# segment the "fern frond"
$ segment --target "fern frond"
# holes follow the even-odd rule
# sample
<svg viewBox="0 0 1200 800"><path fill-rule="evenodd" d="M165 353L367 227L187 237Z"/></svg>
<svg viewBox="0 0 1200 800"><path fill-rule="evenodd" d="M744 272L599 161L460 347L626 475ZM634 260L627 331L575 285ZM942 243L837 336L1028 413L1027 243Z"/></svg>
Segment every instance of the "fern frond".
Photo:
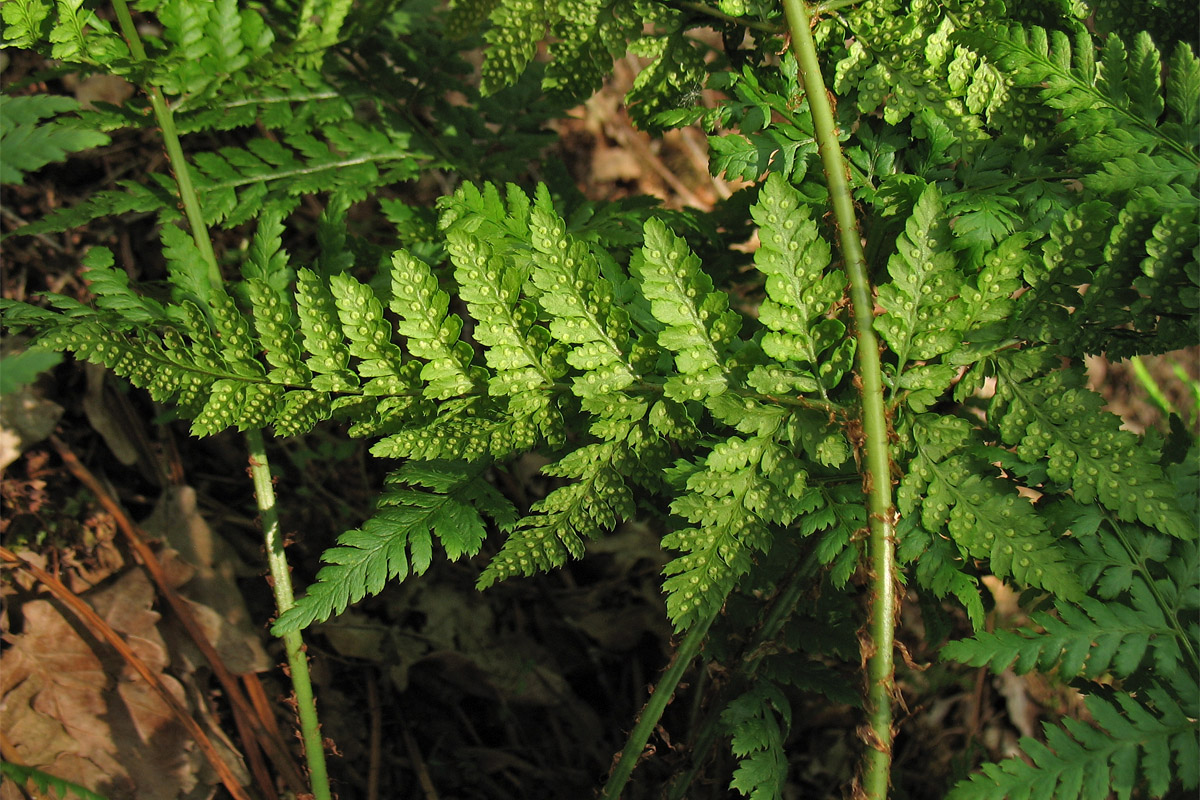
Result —
<svg viewBox="0 0 1200 800"><path fill-rule="evenodd" d="M612 68L613 59L622 56L628 41L636 38L641 31L639 5L631 0L557 0L555 18L551 26L552 41L549 48L551 60L542 83L543 89L572 98L587 98L598 89Z"/></svg>
<svg viewBox="0 0 1200 800"><path fill-rule="evenodd" d="M796 517L817 505L806 490L807 474L800 461L766 437L744 438L736 436L717 444L701 463L682 462L667 473L671 483L685 490L671 504L671 511L697 527L675 529L662 539L663 547L684 552L664 567L668 616L678 631L718 611L738 580L751 569L753 553L767 551L773 538L773 526L790 524Z"/></svg>
<svg viewBox="0 0 1200 800"><path fill-rule="evenodd" d="M1133 433L1120 429L1120 418L1102 410L1103 398L1084 387L1078 369L1057 371L1031 380L1021 380L1010 372L1010 361L1001 361L1000 379L993 411L994 421L1006 443L1017 446L1017 455L1027 463L1046 458L1050 478L1070 486L1078 503L1100 502L1127 522L1137 520L1170 535L1190 539L1196 536L1194 528L1175 500L1175 489L1165 478L1151 451L1141 447Z"/></svg>
<svg viewBox="0 0 1200 800"><path fill-rule="evenodd" d="M1065 800L1104 800L1114 794L1121 800L1128 800L1139 786L1144 786L1151 796L1163 797L1174 783L1185 789L1196 789L1197 730L1195 721L1187 718L1168 694L1158 687L1148 692L1151 708L1131 697L1118 693L1115 703L1091 695L1085 702L1099 729L1068 718L1062 728L1045 724L1046 744L1025 736L1019 744L1030 761L1017 757L983 767L983 771L958 784L948 796L948 800L1016 800L1033 797L1053 797ZM1172 781L1172 754L1178 770L1178 780Z"/></svg>
<svg viewBox="0 0 1200 800"><path fill-rule="evenodd" d="M13 0L0 6L0 13L5 25L3 36L5 43L14 47L27 49L49 39L51 3L46 0Z"/></svg>
<svg viewBox="0 0 1200 800"><path fill-rule="evenodd" d="M759 307L759 320L770 330L762 338L762 351L793 372L810 381L823 397L841 380L853 357L854 340L846 337L846 325L838 318L825 318L835 303L842 298L846 281L841 270L829 270L830 250L828 243L819 236L816 225L802 205L801 195L779 175L773 173L767 180L751 213L760 230L761 247L755 252L755 265L767 276L766 287L767 297ZM753 383L758 380L753 373L749 379Z"/></svg>
<svg viewBox="0 0 1200 800"><path fill-rule="evenodd" d="M903 516L920 510L920 526L934 534L944 528L965 555L974 558L988 558L993 572L999 576L1013 575L1020 583L1041 588L1066 598L1077 598L1083 593L1060 547L1030 503L996 478L988 480L982 463L968 453L975 437L964 419L925 414L914 419L913 434L916 451L897 493L897 506Z"/></svg>
<svg viewBox="0 0 1200 800"><path fill-rule="evenodd" d="M0 761L0 774L20 787L24 787L27 783L32 781L42 792L53 792L60 798L67 798L76 797L82 800L106 800L105 797L77 784L52 775L36 768Z"/></svg>
<svg viewBox="0 0 1200 800"><path fill-rule="evenodd" d="M1128 677L1138 671L1148 651L1154 654L1155 674L1169 680L1178 670L1183 652L1176 630L1167 621L1159 604L1144 580L1136 578L1131 588L1129 604L1111 600L1102 601L1087 596L1074 604L1056 603L1057 617L1041 611L1031 616L1031 623L1041 629L1023 628L1016 631L980 632L973 638L949 643L942 650L943 657L977 667L986 665L998 674L1011 666L1018 675L1036 669L1047 672L1056 668L1062 678L1085 677L1097 680L1110 671L1118 677Z"/></svg>
<svg viewBox="0 0 1200 800"><path fill-rule="evenodd" d="M193 0L168 0L158 5L155 13L163 27L163 43L168 45L155 55L149 81L160 86L168 95L197 95L211 92L229 77L245 70L255 61L268 58L274 41L274 34L257 11L250 9L239 10L237 0L221 0L201 4Z"/></svg>
<svg viewBox="0 0 1200 800"><path fill-rule="evenodd" d="M584 539L595 539L632 515L634 509L632 493L627 484L629 461L637 457L627 440L614 440L582 446L541 471L546 475L575 479L572 483L554 490L531 508L531 513L511 528L503 546L478 579L477 586L482 589L515 575L530 575L562 566L569 557L578 559L584 555ZM630 427L630 433L636 443L639 437Z"/></svg>
<svg viewBox="0 0 1200 800"><path fill-rule="evenodd" d="M306 132L283 137L283 142L265 138L253 139L243 148L228 147L193 154L193 178L207 223L230 227L249 221L264 207L293 208L301 195L337 190L354 200L363 199L372 188L411 178L420 171L417 158L409 146L410 135L400 132L387 132L348 119L325 127L324 141ZM154 174L150 186L121 181L124 191L107 190L82 203L50 214L19 230L24 235L61 231L81 226L100 216L157 211L164 220L177 218L175 188L168 177Z"/></svg>
<svg viewBox="0 0 1200 800"><path fill-rule="evenodd" d="M272 629L276 635L301 629L317 621L323 621L369 594L378 594L388 581L425 573L431 562L435 534L452 561L478 552L486 535L484 517L506 526L515 519L515 509L482 478L487 462L433 461L406 464L388 478L388 488L379 500L376 514L359 529L341 534L337 545L322 554L324 565L305 596L279 617Z"/></svg>
<svg viewBox="0 0 1200 800"><path fill-rule="evenodd" d="M84 8L84 0L55 0L55 11L47 40L51 43L50 57L69 62L112 66L116 61L129 59L129 49L108 23L100 18L89 8Z"/></svg>
<svg viewBox="0 0 1200 800"><path fill-rule="evenodd" d="M951 236L938 189L931 184L921 194L906 225L905 233L897 239L897 250L888 261L888 272L893 280L879 287L878 302L886 312L876 320L876 328L895 354L898 386L915 392L922 408L947 388L955 372L941 364L908 369L909 361L928 360L951 351L962 342L963 302L960 296L962 279L950 246Z"/></svg>
<svg viewBox="0 0 1200 800"><path fill-rule="evenodd" d="M903 564L915 564L914 575L919 585L929 590L938 598L953 596L962 606L974 630L979 631L984 627L986 616L979 590L978 580L965 572L961 550L954 542L939 533L932 533L922 528L914 517L903 516L897 528L897 560Z"/></svg>
<svg viewBox="0 0 1200 800"><path fill-rule="evenodd" d="M295 293L306 365L314 375L312 388L322 391L347 391L358 388L358 378L348 369L350 352L343 339L335 301L330 291L314 272L302 268L298 273Z"/></svg>
<svg viewBox="0 0 1200 800"><path fill-rule="evenodd" d="M1000 64L1017 86L1039 88L1044 102L1064 114L1059 129L1080 143L1071 152L1082 160L1101 165L1101 170L1085 182L1102 189L1115 188L1110 179L1125 170L1121 163L1109 165L1109 159L1139 151L1148 159L1158 150L1166 151L1148 162L1178 174L1194 174L1200 161L1190 132L1178 138L1179 129L1159 124L1165 105L1160 79L1160 54L1145 31L1134 37L1132 55L1126 51L1122 37L1108 37L1098 63L1090 33L1080 31L1073 42L1066 33L1034 27L1028 29L995 25L962 32L959 36ZM1189 62L1187 45L1180 44L1175 60L1183 66ZM1144 185L1154 183L1154 171L1136 183Z"/></svg>
<svg viewBox="0 0 1200 800"><path fill-rule="evenodd" d="M79 104L71 98L51 95L37 95L16 97L0 94L0 183L22 185L25 175L51 163L65 160L68 153L106 145L110 138L103 133L85 128L66 116L46 122L41 121L79 109Z"/></svg>
<svg viewBox="0 0 1200 800"><path fill-rule="evenodd" d="M781 797L788 771L787 757L784 743L791 725L791 706L783 692L768 680L758 680L752 689L731 701L721 713L721 721L730 735L732 754L740 760L729 787L754 800L766 800Z"/></svg>
<svg viewBox="0 0 1200 800"><path fill-rule="evenodd" d="M653 315L664 327L658 334L659 345L675 354L675 363L680 374L667 380L666 395L677 400L699 400L722 393L727 387L726 362L741 322L736 312L728 309L728 298L724 293L713 291L712 279L700 269L700 261L689 249L685 241L669 230L661 221L652 218L644 224L645 245L634 253L630 268L633 275L640 280L643 293L650 302Z"/></svg>
<svg viewBox="0 0 1200 800"><path fill-rule="evenodd" d="M553 4L553 0L498 0L497 6L490 14L491 27L483 34L489 45L482 68L481 88L484 94L490 94L515 82L535 54L537 44L545 34L551 18L547 8Z"/></svg>
<svg viewBox="0 0 1200 800"><path fill-rule="evenodd" d="M438 415L430 421L408 426L380 440L370 451L377 457L429 460L457 458L472 462L489 457L499 460L533 448L541 438L535 415L553 413L543 402L544 398L537 394L538 402L519 409L525 415L509 416L503 406L498 407L489 400L477 397L445 401L440 406Z"/></svg>
<svg viewBox="0 0 1200 800"><path fill-rule="evenodd" d="M428 397L442 400L471 393L482 379L481 370L471 367L472 351L469 344L459 340L463 322L456 314L448 314L449 295L438 288L438 281L426 264L404 251L397 251L393 256L391 277L392 299L390 307L400 318L395 331L405 338L407 348L412 355L425 361L420 376L425 385L423 392Z"/></svg>
<svg viewBox="0 0 1200 800"><path fill-rule="evenodd" d="M839 589L846 586L860 562L863 549L859 535L867 527L867 513L862 501L861 487L851 483L840 485L813 488L817 490L811 493L820 503L797 519L797 527L802 535L820 534L815 551L818 561L829 568L828 576L832 585Z"/></svg>
<svg viewBox="0 0 1200 800"><path fill-rule="evenodd" d="M574 378L572 388L577 395L586 399L619 391L628 387L639 377L640 371L634 362L629 315L616 301L613 286L601 273L597 258L584 243L567 234L565 223L554 211L546 194L540 193L531 215L530 232L534 251L532 281L540 291L539 304L552 317L549 329L552 336L570 347L565 359L569 365L584 372Z"/></svg>

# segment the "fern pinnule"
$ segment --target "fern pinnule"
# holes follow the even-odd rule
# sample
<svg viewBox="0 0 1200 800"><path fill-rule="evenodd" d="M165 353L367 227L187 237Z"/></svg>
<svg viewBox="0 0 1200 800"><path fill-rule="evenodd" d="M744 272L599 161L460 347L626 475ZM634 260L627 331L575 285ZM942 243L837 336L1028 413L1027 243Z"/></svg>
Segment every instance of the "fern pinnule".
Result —
<svg viewBox="0 0 1200 800"><path fill-rule="evenodd" d="M1026 462L1046 458L1050 478L1070 486L1077 501L1087 503L1097 500L1127 522L1137 520L1170 535L1190 539L1196 536L1193 526L1177 506L1174 487L1164 479L1163 471L1133 434L1120 428L1120 418L1102 410L1103 398L1082 386L1082 377L1078 370L1063 370L1024 382L1001 371L993 414L995 424L1006 443L1017 446L1017 455Z"/></svg>
<svg viewBox="0 0 1200 800"><path fill-rule="evenodd" d="M1152 797L1163 797L1171 787L1173 776L1185 789L1196 789L1197 747L1195 725L1164 690L1156 686L1147 693L1154 711L1135 698L1119 693L1113 703L1093 694L1085 702L1098 728L1067 718L1062 728L1045 723L1045 744L1027 736L1019 742L1027 758L1014 757L995 764L984 764L983 771L956 785L947 800L1012 800L1016 798L1051 797L1067 800L1102 800L1114 796L1128 800L1141 785Z"/></svg>
<svg viewBox="0 0 1200 800"><path fill-rule="evenodd" d="M845 336L846 325L837 318L824 318L844 293L845 278L841 270L828 270L831 248L818 234L816 224L802 208L801 195L774 172L760 191L758 203L750 210L760 230L761 247L755 252L755 264L766 276L766 298L759 307L759 320L770 330L762 338L763 351L778 363L795 365L784 373L778 366L758 367L749 379L752 384L785 379L800 391L819 391L824 398L838 384L852 360L854 340Z"/></svg>
<svg viewBox="0 0 1200 800"><path fill-rule="evenodd" d="M305 596L279 617L273 628L275 634L302 629L316 621L323 621L368 595L378 594L388 581L425 573L432 561L435 534L452 560L477 553L485 536L484 515L501 525L511 524L516 515L511 505L480 477L488 462L432 461L406 464L388 478L388 488L379 499L377 512L361 528L341 534L335 547L326 550L321 559L325 563Z"/></svg>
<svg viewBox="0 0 1200 800"><path fill-rule="evenodd" d="M721 393L727 388L726 359L732 349L741 321L737 313L728 309L728 297L723 293L713 291L712 279L700 268L700 261L690 250L684 240L673 233L659 220L651 218L644 225L645 243L634 255L630 267L651 307L654 316L664 327L658 334L659 345L674 354L679 374L670 378L666 385L667 396L679 401L698 400Z"/></svg>
<svg viewBox="0 0 1200 800"><path fill-rule="evenodd" d="M583 399L620 391L630 386L640 375L633 362L629 315L615 300L613 286L601 273L597 260L584 243L567 234L565 224L549 205L548 195L540 195L531 216L532 245L535 249L532 283L540 290L539 305L553 317L549 329L552 336L571 347L566 356L567 363L584 373L573 378L573 391Z"/></svg>
<svg viewBox="0 0 1200 800"><path fill-rule="evenodd" d="M483 371L471 364L473 354L469 344L459 340L463 324L461 317L448 313L449 297L446 292L439 289L437 280L428 265L404 251L397 251L392 257L391 285L392 295L390 307L400 318L395 331L405 338L406 347L411 355L426 362L420 373L426 397L441 400L472 393L483 378Z"/></svg>
<svg viewBox="0 0 1200 800"><path fill-rule="evenodd" d="M634 510L632 494L627 485L628 461L637 458L636 450L626 441L615 440L583 445L541 471L547 475L575 479L570 483L556 489L532 506L530 514L510 528L504 544L479 577L477 587L485 588L515 575L530 575L561 566L570 558L580 559L584 553L584 542L611 531L619 522L630 517Z"/></svg>

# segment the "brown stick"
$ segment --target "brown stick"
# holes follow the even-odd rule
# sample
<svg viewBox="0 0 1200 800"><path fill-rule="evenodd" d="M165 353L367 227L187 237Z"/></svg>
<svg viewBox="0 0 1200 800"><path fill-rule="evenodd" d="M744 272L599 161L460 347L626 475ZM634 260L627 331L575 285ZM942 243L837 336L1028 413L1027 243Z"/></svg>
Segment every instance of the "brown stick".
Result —
<svg viewBox="0 0 1200 800"><path fill-rule="evenodd" d="M307 783L277 730L274 737L246 698L237 682L209 641L187 604L171 586L153 551L146 543L144 532L130 520L118 503L106 492L100 482L82 463L64 442L53 435L50 439L68 470L95 495L100 504L113 516L118 526L150 575L161 594L211 666L226 694L239 723L248 725L255 735L249 739L243 738L248 759L253 769L255 739L264 749L279 772L293 791L300 794L306 791ZM264 785L256 769L256 777L269 798L275 794L269 779Z"/></svg>
<svg viewBox="0 0 1200 800"><path fill-rule="evenodd" d="M236 800L251 800L220 755L206 733L162 682L133 651L120 635L86 603L54 577L5 548L0 547L0 559L28 572L50 591L52 595L71 609L93 632L101 637L118 652L121 656L169 706L177 720L187 729L215 770L225 787Z"/></svg>

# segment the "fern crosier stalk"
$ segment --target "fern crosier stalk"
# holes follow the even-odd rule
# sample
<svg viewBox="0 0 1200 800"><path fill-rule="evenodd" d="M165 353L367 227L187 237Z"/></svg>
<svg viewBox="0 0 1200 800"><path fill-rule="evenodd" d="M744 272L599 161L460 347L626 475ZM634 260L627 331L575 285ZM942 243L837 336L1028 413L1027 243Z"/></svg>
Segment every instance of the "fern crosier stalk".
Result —
<svg viewBox="0 0 1200 800"><path fill-rule="evenodd" d="M856 332L864 444L870 532L868 548L869 572L872 584L868 625L869 634L866 707L870 734L862 774L865 796L874 800L887 797L892 753L892 707L894 688L894 639L897 604L895 561L895 511L892 500L888 421L885 410L878 340L874 332L874 302L851 192L847 179L848 169L839 144L837 129L811 31L811 17L803 0L782 0L792 45L803 80L839 235L839 241L850 286Z"/></svg>
<svg viewBox="0 0 1200 800"><path fill-rule="evenodd" d="M184 210L196 245L206 266L206 281L196 281L198 286L207 286L213 294L224 291L211 240L190 175L190 168L184 155L172 113L159 87L149 86L147 92L161 132ZM289 569L284 555L270 471L261 430L249 429L246 434L256 498L262 521L273 589L279 614L295 605ZM331 800L332 796L325 761L324 750L309 672L301 634L295 632L283 635L308 769L314 800ZM145 51L125 0L113 0L113 7L123 34L135 58L140 61L146 61Z"/></svg>

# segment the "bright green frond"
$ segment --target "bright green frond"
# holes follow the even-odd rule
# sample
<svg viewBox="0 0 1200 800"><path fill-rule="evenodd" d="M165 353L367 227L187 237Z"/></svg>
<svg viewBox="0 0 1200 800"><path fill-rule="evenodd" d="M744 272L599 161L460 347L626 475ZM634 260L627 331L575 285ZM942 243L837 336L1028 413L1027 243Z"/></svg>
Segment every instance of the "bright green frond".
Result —
<svg viewBox="0 0 1200 800"><path fill-rule="evenodd" d="M587 398L619 391L628 387L638 376L638 368L633 364L629 315L616 301L612 284L601 274L598 262L585 243L567 234L565 224L549 205L547 196L541 194L531 216L531 235L534 251L532 280L540 291L539 305L553 317L549 327L551 335L571 348L566 355L567 364L584 373L574 377L573 389L579 397Z"/></svg>
<svg viewBox="0 0 1200 800"><path fill-rule="evenodd" d="M311 388L321 391L348 391L358 388L358 378L349 368L350 352L345 343L337 307L331 292L315 273L307 269L300 269L295 294L305 356L305 364L315 374Z"/></svg>
<svg viewBox="0 0 1200 800"><path fill-rule="evenodd" d="M515 575L529 575L562 566L569 557L577 559L583 557L585 540L598 538L632 515L634 509L632 494L626 482L628 462L636 456L625 441L607 441L583 446L543 470L548 475L575 479L571 483L556 489L532 507L530 514L510 529L504 545L479 577L478 588L485 588Z"/></svg>
<svg viewBox="0 0 1200 800"><path fill-rule="evenodd" d="M853 339L847 337L845 324L837 318L826 318L834 304L842 298L846 280L841 270L828 270L831 248L821 236L799 193L777 174L771 174L750 212L758 225L761 245L755 254L755 264L766 276L767 297L759 307L759 319L769 330L762 339L763 350L769 356L785 365L792 364L799 375L817 383L823 396L841 380L853 351ZM846 350L846 353L830 354L834 350Z"/></svg>
<svg viewBox="0 0 1200 800"><path fill-rule="evenodd" d="M737 313L728 309L728 298L724 293L713 291L712 279L701 269L700 261L689 249L685 241L669 230L661 221L652 218L644 224L645 244L634 255L630 270L641 282L642 291L650 302L653 315L665 327L658 334L659 345L675 354L675 362L680 374L667 382L667 395L678 400L701 400L726 390L725 362L741 323Z"/></svg>
<svg viewBox="0 0 1200 800"><path fill-rule="evenodd" d="M1099 395L1081 386L1081 376L1075 371L1061 371L1027 381L1016 380L1002 373L997 396L1002 401L995 421L1006 443L1017 446L1017 455L1027 463L1046 458L1050 478L1072 487L1075 499L1083 504L1098 500L1124 520L1136 520L1176 537L1195 538L1196 532L1176 501L1174 487L1166 481L1152 453L1140 446L1135 434L1120 429L1121 419L1103 410L1104 401Z"/></svg>
<svg viewBox="0 0 1200 800"><path fill-rule="evenodd" d="M990 560L993 572L999 576L1013 575L1020 583L1041 588L1067 598L1077 598L1082 592L1061 548L1029 501L1017 496L1016 487L1007 486L997 478L987 478L983 463L968 452L976 437L964 419L927 414L917 417L912 431L917 451L897 492L897 506L903 516L920 512L920 526L933 534L945 529L965 556Z"/></svg>
<svg viewBox="0 0 1200 800"><path fill-rule="evenodd" d="M1019 743L1029 760L1017 756L996 764L985 764L982 772L958 784L948 796L948 800L1014 800L1018 798L1044 797L1059 800L1104 800L1114 795L1121 800L1128 800L1139 786L1145 785L1151 796L1162 797L1171 786L1170 753L1177 761L1195 755L1196 721L1187 719L1161 690L1153 692L1154 711L1129 696L1118 695L1116 705L1097 696L1088 697L1086 703L1099 728L1068 719L1063 728L1045 724L1046 744L1027 737ZM1194 789L1197 785L1193 776L1185 788ZM1192 765L1187 766L1185 774L1196 775Z"/></svg>
<svg viewBox="0 0 1200 800"><path fill-rule="evenodd" d="M423 392L428 397L442 400L472 392L480 378L479 371L471 366L473 355L470 344L459 340L463 323L458 315L448 313L449 295L438 288L438 282L428 265L404 251L393 253L391 279L392 299L389 307L401 318L395 329L405 340L405 345L411 355L426 362L422 368L420 376L425 385Z"/></svg>
<svg viewBox="0 0 1200 800"><path fill-rule="evenodd" d="M337 545L323 553L324 565L304 597L282 614L272 629L276 635L302 629L316 621L323 621L369 594L378 594L389 581L425 573L431 562L435 534L450 559L477 554L485 535L484 515L504 524L512 521L513 509L481 478L486 462L473 465L452 461L407 464L389 478L389 487L379 500L376 514L359 529L341 534Z"/></svg>
<svg viewBox="0 0 1200 800"><path fill-rule="evenodd" d="M67 97L48 95L35 95L18 97L0 96L0 183L21 185L26 173L36 171L47 164L66 160L68 153L106 145L110 138L102 133L85 128L69 118L45 120L78 108L78 103Z"/></svg>

